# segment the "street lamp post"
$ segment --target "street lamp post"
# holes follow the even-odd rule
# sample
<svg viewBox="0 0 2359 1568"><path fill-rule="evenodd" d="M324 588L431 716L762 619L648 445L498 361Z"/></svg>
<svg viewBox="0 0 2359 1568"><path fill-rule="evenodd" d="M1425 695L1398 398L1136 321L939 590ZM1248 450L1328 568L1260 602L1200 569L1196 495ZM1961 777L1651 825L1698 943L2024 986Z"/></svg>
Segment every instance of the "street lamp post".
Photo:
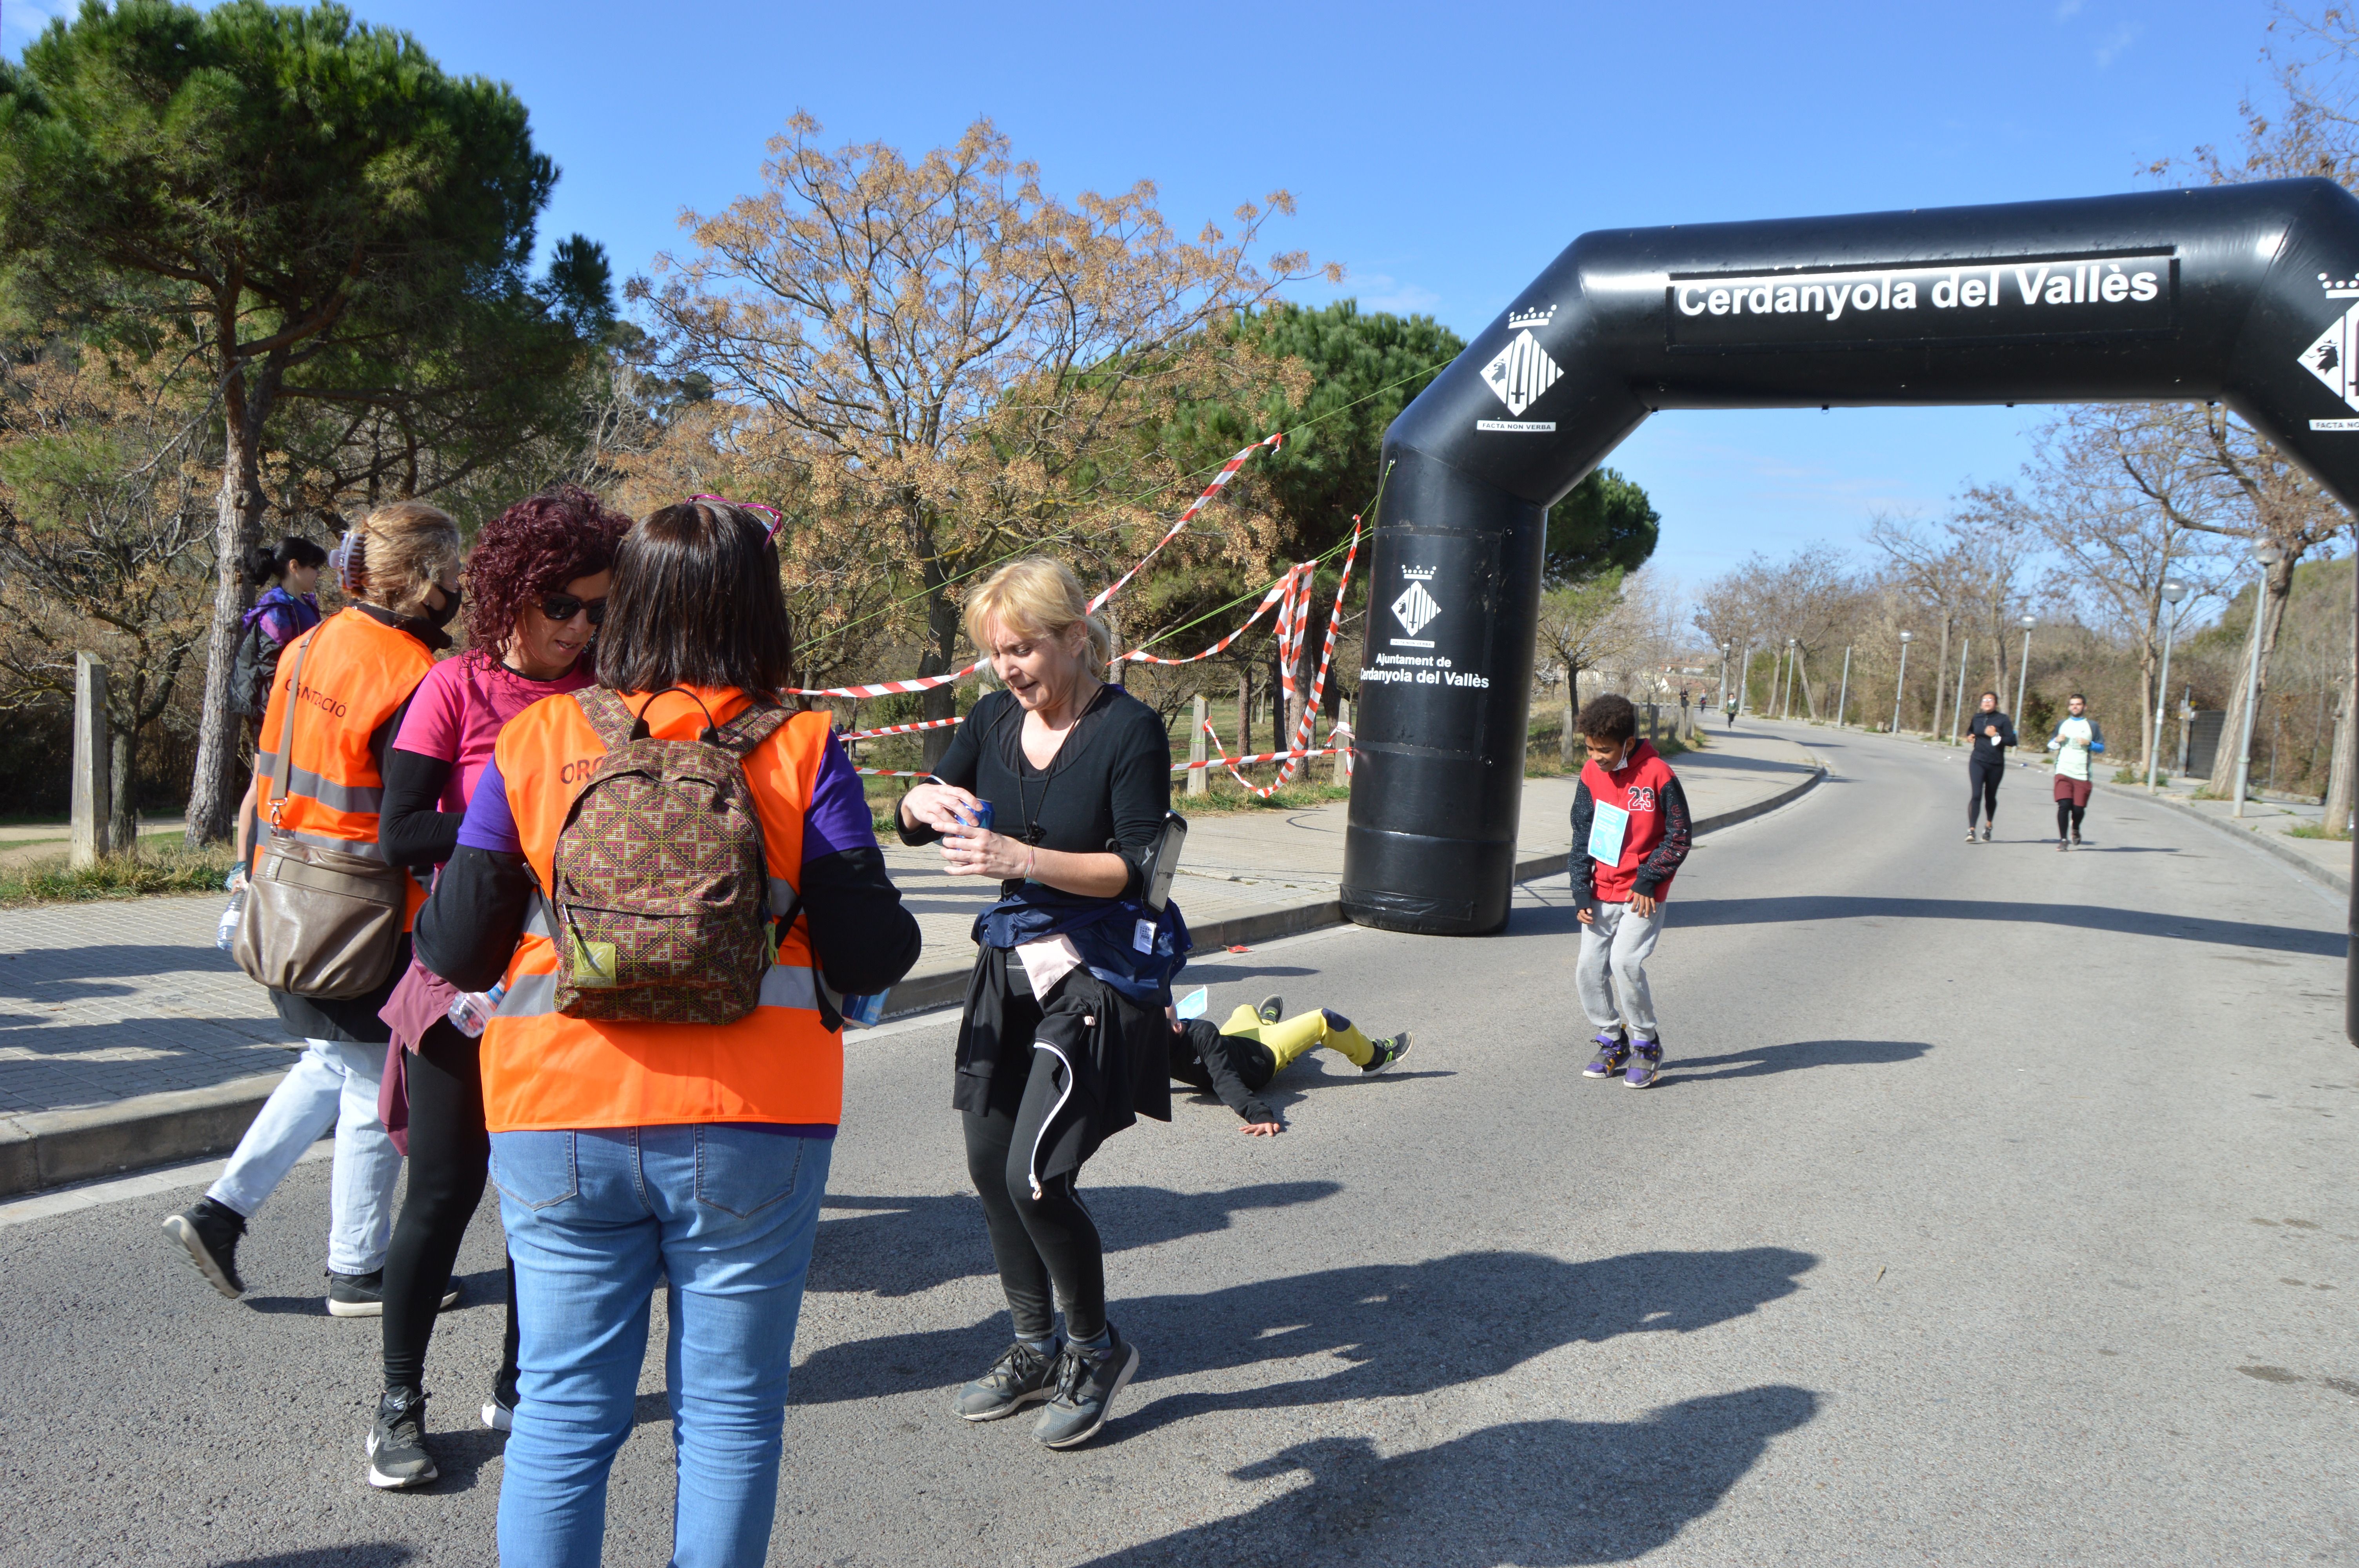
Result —
<svg viewBox="0 0 2359 1568"><path fill-rule="evenodd" d="M2165 621L2166 640L2157 692L2157 700L2149 753L2147 786L2150 794L2155 791L2162 739L2164 714L2178 606L2188 595L2188 586L2176 580L2166 579L2161 588L2161 596L2170 607Z"/></svg>
<svg viewBox="0 0 2359 1568"><path fill-rule="evenodd" d="M1790 719L1790 701L1798 644L1798 639L1790 637L1787 640L1787 655L1784 677L1784 692L1780 719Z"/></svg>
<svg viewBox="0 0 2359 1568"><path fill-rule="evenodd" d="M2018 622L2024 632L2023 654L2018 672L2018 692L2014 716L2019 727L2023 717L2030 633L2036 623L2035 616L2026 613Z"/></svg>
<svg viewBox="0 0 2359 1568"><path fill-rule="evenodd" d="M1737 690L1738 712L1741 717L1747 710L1749 699L1749 665L1752 653L1749 638L1743 649L1740 662L1739 679Z"/></svg>
<svg viewBox="0 0 2359 1568"><path fill-rule="evenodd" d="M1962 703L1971 639L1961 638L1961 660L1957 680L1956 696L1952 705L1952 741L1957 740L1962 732Z"/></svg>
<svg viewBox="0 0 2359 1568"><path fill-rule="evenodd" d="M1898 634L1900 655L1898 671L1896 680L1896 694L1891 732L1897 736L1901 714L1902 700L1905 689L1906 665L1909 645L1913 640L1913 633L1902 630Z"/></svg>
<svg viewBox="0 0 2359 1568"><path fill-rule="evenodd" d="M1724 641L1720 646L1721 657L1719 707L1724 709L1727 705L1728 688L1729 659L1733 650L1732 643Z"/></svg>
<svg viewBox="0 0 2359 1568"><path fill-rule="evenodd" d="M2248 664L2244 719L2236 773L2232 816L2244 817L2257 707L2261 640L2268 568L2283 557L2282 549L2266 538L2253 545L2252 557L2262 571L2256 583L2253 637Z"/></svg>
<svg viewBox="0 0 2359 1568"><path fill-rule="evenodd" d="M1843 712L1847 699L1848 668L1852 654L1852 646L1846 645L1839 694L1838 708L1834 720L1836 727L1842 727Z"/></svg>

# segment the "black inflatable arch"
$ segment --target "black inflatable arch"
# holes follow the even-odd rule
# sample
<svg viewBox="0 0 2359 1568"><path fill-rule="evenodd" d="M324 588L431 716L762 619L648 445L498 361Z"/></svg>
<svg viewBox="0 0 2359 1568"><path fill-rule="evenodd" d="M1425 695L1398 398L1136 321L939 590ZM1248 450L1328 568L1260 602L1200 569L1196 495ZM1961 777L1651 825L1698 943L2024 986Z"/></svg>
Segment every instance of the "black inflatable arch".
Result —
<svg viewBox="0 0 2359 1568"><path fill-rule="evenodd" d="M1758 222L1594 232L1579 238L1394 423L1386 434L1342 900L1348 916L1367 925L1432 934L1487 934L1505 925L1511 891L1546 510L1656 409L2220 399L2309 467L2347 506L2359 501L2359 201L2332 181L2306 179L2068 200Z"/></svg>

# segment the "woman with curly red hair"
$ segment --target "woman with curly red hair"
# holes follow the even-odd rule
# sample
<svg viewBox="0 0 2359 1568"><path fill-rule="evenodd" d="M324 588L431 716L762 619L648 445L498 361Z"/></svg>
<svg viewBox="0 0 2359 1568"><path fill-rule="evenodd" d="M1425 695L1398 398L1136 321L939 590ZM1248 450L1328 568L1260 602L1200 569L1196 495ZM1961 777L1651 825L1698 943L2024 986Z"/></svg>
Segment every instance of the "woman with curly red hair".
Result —
<svg viewBox="0 0 2359 1568"><path fill-rule="evenodd" d="M387 758L381 838L398 863L438 865L450 859L475 782L488 764L502 726L538 700L593 685L592 648L605 609L615 550L632 521L579 486L561 485L510 506L481 531L466 568L463 607L471 647L435 667L416 691ZM423 1369L428 1345L461 1245L485 1186L489 1152L477 1036L463 1033L449 1015L458 989L415 963L386 1008L408 1090L409 1183L385 1269L382 1289L385 1391L368 1444L370 1484L385 1488L421 1486L438 1475L423 1444ZM516 1337L512 1276L503 1363L483 1412L485 1424L505 1430L515 1403Z"/></svg>

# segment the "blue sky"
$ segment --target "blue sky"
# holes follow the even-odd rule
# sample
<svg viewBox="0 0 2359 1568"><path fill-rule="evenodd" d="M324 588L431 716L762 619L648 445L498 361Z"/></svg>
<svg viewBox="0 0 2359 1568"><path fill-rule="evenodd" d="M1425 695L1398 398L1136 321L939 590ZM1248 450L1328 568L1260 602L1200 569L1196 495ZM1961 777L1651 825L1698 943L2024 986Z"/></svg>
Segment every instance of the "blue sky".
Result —
<svg viewBox="0 0 2359 1568"><path fill-rule="evenodd" d="M1980 5L1386 5L1115 6L691 3L659 7L591 0L352 0L363 18L408 29L448 67L507 80L531 108L538 140L565 170L543 237L581 231L606 243L624 276L679 239L680 209L712 210L757 185L764 142L799 106L821 119L831 140L886 139L914 153L950 140L978 114L993 116L1061 194L1155 179L1168 216L1187 229L1281 186L1300 203L1277 238L1350 269L1343 289L1304 288L1306 300L1351 293L1367 307L1428 312L1471 338L1566 243L1587 229L2093 194L2137 188L2152 162L2238 136L2240 97L2266 93L2267 0L1984 0ZM1658 565L1693 586L1757 548L1775 554L1820 538L1851 548L1876 509L1938 513L1965 481L2013 477L2036 413L1980 408L1659 415L1608 460L1651 491L1666 518ZM0 8L0 46L12 55L56 0L11 0Z"/></svg>

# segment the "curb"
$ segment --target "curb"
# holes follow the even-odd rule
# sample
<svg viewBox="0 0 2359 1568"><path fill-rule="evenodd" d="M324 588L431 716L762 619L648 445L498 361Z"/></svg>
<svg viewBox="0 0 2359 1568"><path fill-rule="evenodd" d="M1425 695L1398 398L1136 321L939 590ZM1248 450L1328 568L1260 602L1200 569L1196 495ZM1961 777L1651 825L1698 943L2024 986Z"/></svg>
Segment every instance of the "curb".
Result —
<svg viewBox="0 0 2359 1568"><path fill-rule="evenodd" d="M2239 826L2234 819L2221 819L2164 794L2148 795L2141 788L2100 783L2096 787L2101 792L2158 805L2264 851L2316 881L2347 897L2352 890L2349 875L2322 865L2280 841L2282 836L2256 827Z"/></svg>
<svg viewBox="0 0 2359 1568"><path fill-rule="evenodd" d="M228 1152L233 1150L282 1077L284 1071L248 1076L202 1088L138 1096L100 1106L0 1118L0 1197L17 1195L77 1182ZM1324 896L1221 920L1191 928L1201 948L1211 949L1270 941L1345 923L1339 898ZM958 1002L963 998L969 971L962 968L928 975L895 989L887 1016L899 1017ZM1818 771L1799 784L1767 799L1696 821L1691 831L1698 836L1757 817L1798 799L1827 776L1824 762L1808 752ZM1521 884L1564 872L1571 862L1569 850L1518 860L1513 880Z"/></svg>
<svg viewBox="0 0 2359 1568"><path fill-rule="evenodd" d="M233 1149L286 1073L282 1071L247 1076L206 1087L139 1096L104 1105L14 1116L0 1129L0 1195L12 1195L156 1165L201 1158Z"/></svg>

